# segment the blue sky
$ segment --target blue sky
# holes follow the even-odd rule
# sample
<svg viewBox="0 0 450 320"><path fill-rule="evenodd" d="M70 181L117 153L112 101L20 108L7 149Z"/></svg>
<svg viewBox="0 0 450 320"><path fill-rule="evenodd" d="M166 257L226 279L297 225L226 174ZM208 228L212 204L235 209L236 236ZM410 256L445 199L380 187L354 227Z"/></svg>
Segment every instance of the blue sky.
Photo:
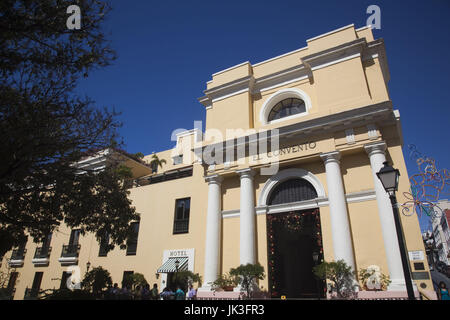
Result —
<svg viewBox="0 0 450 320"><path fill-rule="evenodd" d="M173 130L179 128L192 129L194 120L205 120L205 110L198 101L213 73L245 61L256 63L305 46L307 39L352 23L358 28L364 26L369 15L365 11L370 4L377 4L381 10L381 30L374 30L374 38L384 38L391 78L389 85L390 94L395 108L400 110L404 139L405 158L409 175L417 173L415 163L408 158L407 144L416 144L419 150L435 159L439 168L448 167L449 149L448 123L450 114L450 61L448 57L450 52L450 1L444 0L412 1L286 1L282 0L262 1L188 1L112 0L113 10L108 18L105 28L118 57L113 66L97 71L81 83L79 91L93 98L99 106L114 107L123 114L119 117L123 124L121 130L126 150L132 153L141 152L145 154L172 148L174 143L170 139Z"/></svg>

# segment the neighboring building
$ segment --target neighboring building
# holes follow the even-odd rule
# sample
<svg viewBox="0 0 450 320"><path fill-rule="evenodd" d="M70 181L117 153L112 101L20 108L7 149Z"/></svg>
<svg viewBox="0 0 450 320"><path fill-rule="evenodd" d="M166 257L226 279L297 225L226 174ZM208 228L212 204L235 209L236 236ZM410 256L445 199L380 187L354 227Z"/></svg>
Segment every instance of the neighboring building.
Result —
<svg viewBox="0 0 450 320"><path fill-rule="evenodd" d="M432 218L432 224L433 234L435 241L435 245L438 250L438 254L439 260L443 262L448 265L450 264L449 259L450 235L449 225L450 215L450 202L447 200L440 200L437 205L440 209L435 209L435 214Z"/></svg>
<svg viewBox="0 0 450 320"><path fill-rule="evenodd" d="M201 275L204 281L198 295L211 296L209 284L220 275L241 264L260 262L268 275L258 285L273 297L315 297L320 293L311 268L323 259L327 261L343 259L356 271L376 264L392 281L388 291L391 296L406 296L403 272L390 201L376 174L387 159L401 172L398 195L399 204L407 200L402 196L410 187L402 150L402 136L399 112L393 109L387 86L390 77L383 40L374 40L370 27L356 29L350 25L307 40L306 47L254 64L245 62L213 74L200 101L206 109L205 134L196 129L178 133L174 149L155 153L168 162L156 171L130 160L129 164L134 168L135 185L130 190L130 197L141 216L140 222L135 224L136 236L125 249L104 250L107 239L98 243L93 235L81 236L74 230L61 229L52 235L45 246L54 248L44 262L39 254L33 258L41 246L29 241L18 259L15 254L10 262L17 266L14 278L16 292L15 299L23 299L26 288L43 289L64 286L69 265L77 265L83 275L89 262L91 267L100 266L109 270L114 281L120 284L125 275L134 272L143 273L150 284L157 283L160 290L170 284L176 261L179 270L190 270ZM416 289L432 297L433 289L417 216L401 216ZM143 160L149 162L153 155L147 155Z"/></svg>

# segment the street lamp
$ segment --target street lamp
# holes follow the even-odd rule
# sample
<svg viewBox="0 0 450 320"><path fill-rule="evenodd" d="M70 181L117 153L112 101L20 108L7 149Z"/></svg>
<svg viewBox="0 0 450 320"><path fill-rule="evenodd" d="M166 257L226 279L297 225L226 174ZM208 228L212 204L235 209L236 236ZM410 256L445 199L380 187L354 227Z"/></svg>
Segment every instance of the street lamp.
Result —
<svg viewBox="0 0 450 320"><path fill-rule="evenodd" d="M389 195L392 207L397 236L400 252L408 297L409 300L415 300L415 298L411 278L411 274L409 266L409 262L405 243L399 214L397 201L395 193L398 189L398 183L400 174L398 169L395 169L386 162L383 162L384 165L377 174L384 188Z"/></svg>
<svg viewBox="0 0 450 320"><path fill-rule="evenodd" d="M91 264L88 260L88 262L86 264L87 271L85 272L89 272L89 271Z"/></svg>
<svg viewBox="0 0 450 320"><path fill-rule="evenodd" d="M176 272L178 272L179 265L180 263L178 259L176 259L175 264Z"/></svg>

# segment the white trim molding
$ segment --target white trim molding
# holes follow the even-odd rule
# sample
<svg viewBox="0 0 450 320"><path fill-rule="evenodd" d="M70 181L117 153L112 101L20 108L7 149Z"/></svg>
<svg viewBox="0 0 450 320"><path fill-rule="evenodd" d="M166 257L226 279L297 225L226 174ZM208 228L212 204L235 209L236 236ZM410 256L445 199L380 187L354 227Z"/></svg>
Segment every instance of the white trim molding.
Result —
<svg viewBox="0 0 450 320"><path fill-rule="evenodd" d="M284 121L295 118L301 117L307 115L309 110L311 107L311 99L304 91L297 88L288 88L279 90L270 96L264 103L260 111L259 117L260 121L263 125ZM268 122L268 117L272 108L279 102L283 100L289 98L298 98L304 101L305 105L305 112L304 112Z"/></svg>
<svg viewBox="0 0 450 320"><path fill-rule="evenodd" d="M317 193L318 198L326 198L325 190L322 184L318 178L310 172L300 168L289 168L291 169L280 170L276 175L272 176L267 180L262 189L259 196L258 201L258 207L267 205L267 201L271 192L275 186L282 182L291 178L301 178L306 180L312 184L315 189Z"/></svg>
<svg viewBox="0 0 450 320"><path fill-rule="evenodd" d="M311 209L321 207L325 207L329 206L329 201L327 197L320 197L313 199L288 203L273 205L259 205L255 207L256 215L269 214L274 214L282 212L290 211L303 210ZM375 189L366 190L350 193L345 195L347 203L363 202L376 200ZM222 219L231 218L235 218L240 216L240 209L235 209L233 210L226 210L222 211Z"/></svg>

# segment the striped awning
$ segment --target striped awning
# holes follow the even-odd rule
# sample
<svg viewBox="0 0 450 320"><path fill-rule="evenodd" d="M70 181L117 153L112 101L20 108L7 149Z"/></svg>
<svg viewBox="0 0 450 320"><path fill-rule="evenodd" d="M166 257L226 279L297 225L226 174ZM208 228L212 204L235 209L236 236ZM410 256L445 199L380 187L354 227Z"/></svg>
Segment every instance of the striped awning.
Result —
<svg viewBox="0 0 450 320"><path fill-rule="evenodd" d="M184 271L188 270L188 257L170 257L159 269L158 267L157 273L165 273L176 272L177 270L175 262L178 260L179 264L178 265L178 271Z"/></svg>

